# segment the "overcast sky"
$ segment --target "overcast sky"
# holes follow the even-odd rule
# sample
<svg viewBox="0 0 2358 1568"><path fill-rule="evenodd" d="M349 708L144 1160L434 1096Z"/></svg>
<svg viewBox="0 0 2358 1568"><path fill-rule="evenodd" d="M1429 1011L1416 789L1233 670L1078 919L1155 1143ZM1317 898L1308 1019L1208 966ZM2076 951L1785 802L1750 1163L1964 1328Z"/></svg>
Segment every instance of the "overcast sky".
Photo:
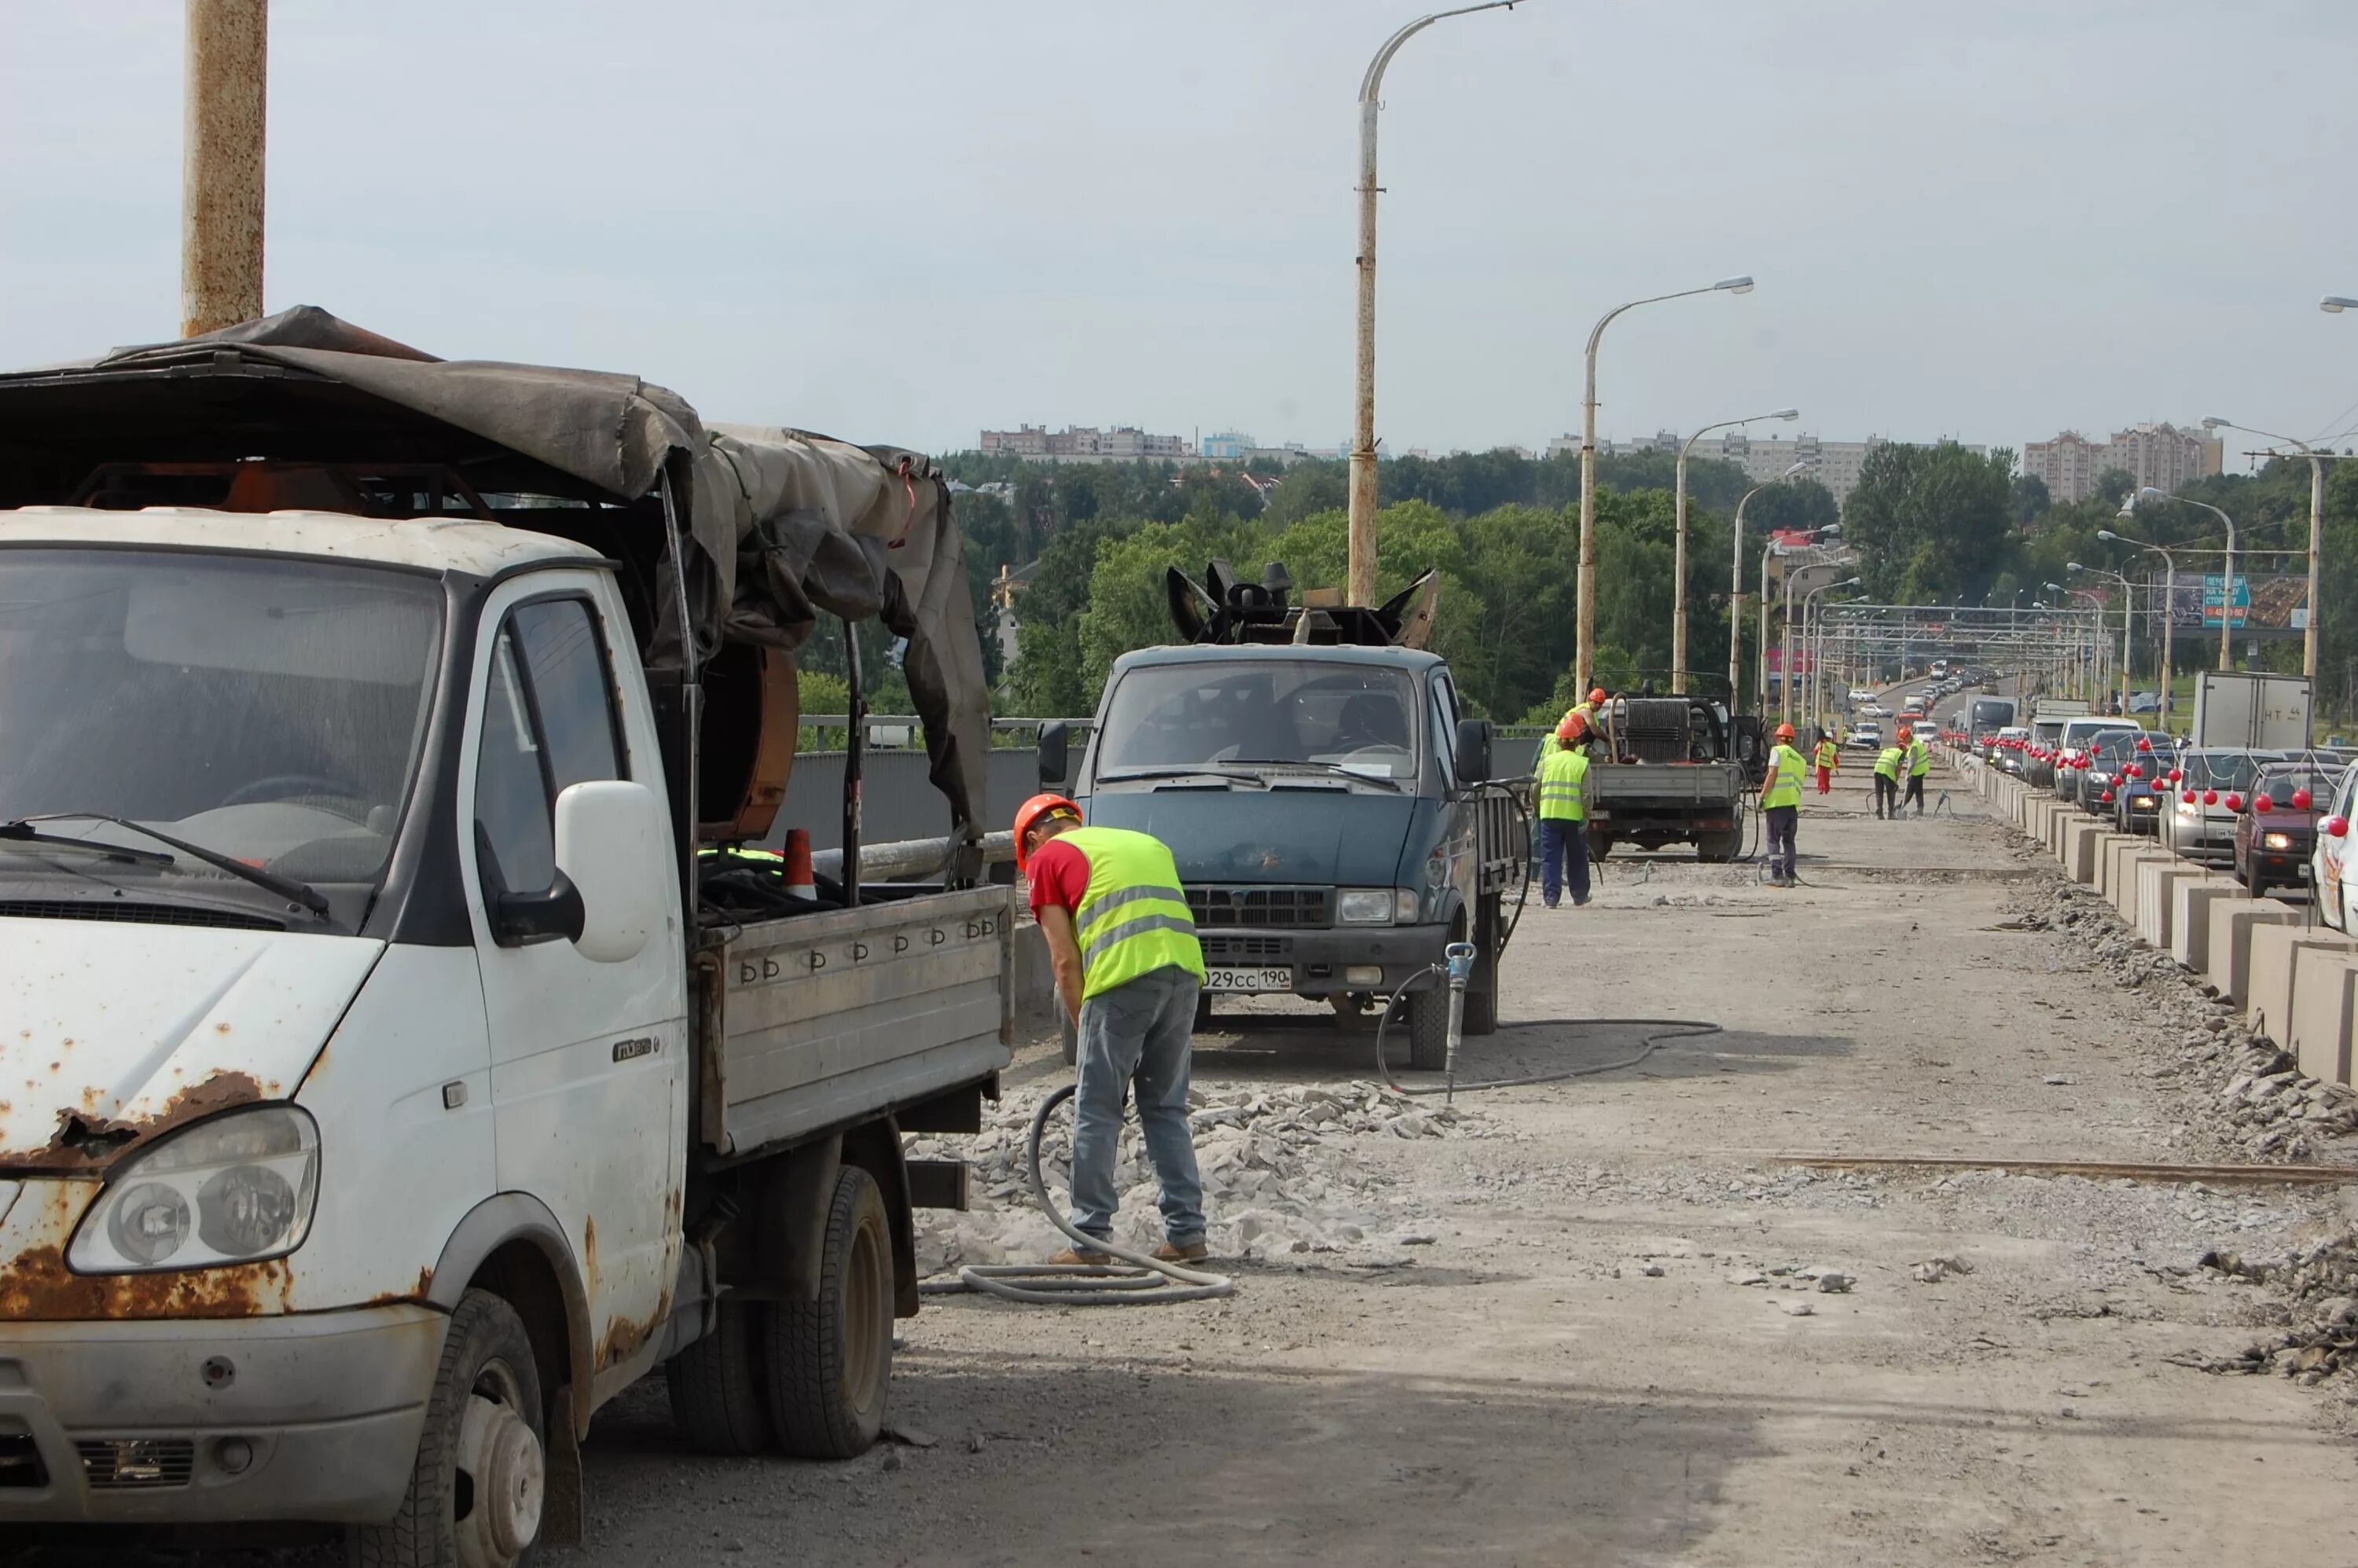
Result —
<svg viewBox="0 0 2358 1568"><path fill-rule="evenodd" d="M266 306L313 303L438 353L628 370L678 389L710 417L782 423L946 451L1024 420L1338 443L1351 420L1356 86L1369 57L1415 1L713 0L676 7L590 0L276 0L272 19ZM1627 438L1797 403L1808 432L2006 443L2211 413L2308 438L2358 423L2358 314L2320 314L2320 293L2358 294L2358 203L2352 195L2358 5L2128 0L1785 0L1747 4L1526 0L1516 9L1446 20L1408 44L1389 75L1383 117L1379 427L1390 449L1532 444L1577 427L1581 351L1590 322L1617 302L1749 271L1759 289L1649 306L1614 324L1602 359L1603 430ZM0 363L28 364L173 335L177 318L182 19L180 0L0 6Z"/></svg>

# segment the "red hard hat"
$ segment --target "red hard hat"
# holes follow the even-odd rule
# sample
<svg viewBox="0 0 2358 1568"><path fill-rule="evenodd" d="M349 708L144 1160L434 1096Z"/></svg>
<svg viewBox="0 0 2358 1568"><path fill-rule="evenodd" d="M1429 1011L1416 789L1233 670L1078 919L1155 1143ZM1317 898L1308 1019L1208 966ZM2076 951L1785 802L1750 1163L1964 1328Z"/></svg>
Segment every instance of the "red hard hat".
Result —
<svg viewBox="0 0 2358 1568"><path fill-rule="evenodd" d="M1796 730L1792 724L1789 722L1779 724L1775 731L1775 738L1783 741L1790 741L1796 738Z"/></svg>
<svg viewBox="0 0 2358 1568"><path fill-rule="evenodd" d="M1591 689L1586 699L1593 705L1600 705L1607 701L1607 693L1601 687Z"/></svg>
<svg viewBox="0 0 2358 1568"><path fill-rule="evenodd" d="M1028 866L1028 836L1042 818L1060 813L1078 818L1081 815L1078 806L1070 799L1063 795L1051 792L1035 795L1025 801L1015 814L1012 828L1018 871L1024 872Z"/></svg>

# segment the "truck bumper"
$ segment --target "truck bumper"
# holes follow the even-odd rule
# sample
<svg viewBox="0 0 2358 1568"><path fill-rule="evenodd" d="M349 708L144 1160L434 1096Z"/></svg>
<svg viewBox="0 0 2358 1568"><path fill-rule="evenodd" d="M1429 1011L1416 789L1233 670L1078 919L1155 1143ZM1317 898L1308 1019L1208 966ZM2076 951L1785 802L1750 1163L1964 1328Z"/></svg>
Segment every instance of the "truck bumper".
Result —
<svg viewBox="0 0 2358 1568"><path fill-rule="evenodd" d="M1245 968L1291 965L1294 978L1292 994L1312 998L1348 992L1390 992L1406 984L1419 971L1442 961L1450 934L1445 925L1320 929L1267 929L1222 926L1198 932L1207 967ZM1351 979L1351 969L1380 969L1380 979Z"/></svg>
<svg viewBox="0 0 2358 1568"><path fill-rule="evenodd" d="M393 1516L407 1487L449 1320L420 1305L386 1306L254 1320L23 1323L0 1325L0 1534L11 1521L163 1524L278 1521L384 1522Z"/></svg>

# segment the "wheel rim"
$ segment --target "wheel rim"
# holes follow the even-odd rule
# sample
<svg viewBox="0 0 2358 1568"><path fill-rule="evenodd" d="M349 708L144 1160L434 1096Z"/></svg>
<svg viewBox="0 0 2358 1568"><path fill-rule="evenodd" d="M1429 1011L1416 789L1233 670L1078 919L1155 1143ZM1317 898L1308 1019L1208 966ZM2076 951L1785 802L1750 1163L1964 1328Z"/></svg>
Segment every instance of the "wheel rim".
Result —
<svg viewBox="0 0 2358 1568"><path fill-rule="evenodd" d="M884 1359L889 1343L888 1304L879 1278L886 1265L877 1227L862 1224L854 1231L846 1295L845 1362L847 1403L864 1411L872 1405L886 1374Z"/></svg>
<svg viewBox="0 0 2358 1568"><path fill-rule="evenodd" d="M512 1568L536 1537L545 1498L546 1465L542 1444L524 1412L519 1380L505 1361L492 1360L480 1370L463 1405L455 1458L453 1519L459 1559L464 1568Z"/></svg>

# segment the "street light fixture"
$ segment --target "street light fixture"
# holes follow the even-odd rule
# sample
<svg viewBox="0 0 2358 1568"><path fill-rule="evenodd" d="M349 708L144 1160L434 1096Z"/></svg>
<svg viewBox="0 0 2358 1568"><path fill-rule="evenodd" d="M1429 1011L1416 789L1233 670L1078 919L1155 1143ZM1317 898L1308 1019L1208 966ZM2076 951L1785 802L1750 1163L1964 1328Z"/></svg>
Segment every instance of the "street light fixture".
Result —
<svg viewBox="0 0 2358 1568"><path fill-rule="evenodd" d="M2087 567L2078 561L2068 561L2067 569L2108 578L2121 585L2123 615L2120 662L2121 696L2119 711L2125 717L2129 707L2131 676L2131 648L2133 601L2132 585L2125 574Z"/></svg>
<svg viewBox="0 0 2358 1568"><path fill-rule="evenodd" d="M1756 673L1759 696L1759 710L1765 721L1768 709L1766 680L1768 638L1767 570L1777 542L1772 538L1765 542L1758 580L1762 595L1758 628L1759 651ZM1793 568L1787 569L1784 583L1784 621L1786 633L1785 668L1781 669L1778 707L1780 722L1789 719L1790 672L1790 668ZM1839 535L1842 527L1839 522L1800 532L1811 536L1824 534ZM1803 548L1821 547L1813 542Z"/></svg>
<svg viewBox="0 0 2358 1568"><path fill-rule="evenodd" d="M1382 77L1393 57L1410 38L1443 18L1499 8L1510 8L1517 0L1487 0L1477 4L1423 16L1397 30L1378 52L1366 71L1358 97L1360 123L1360 168L1357 271L1356 427L1348 470L1348 551L1347 596L1353 605L1371 605L1375 602L1376 571L1375 511L1377 499L1374 346L1377 196L1377 134Z"/></svg>
<svg viewBox="0 0 2358 1568"><path fill-rule="evenodd" d="M1840 581L1828 583L1808 591L1803 598L1803 643L1810 651L1811 676L1808 688L1809 696L1805 717L1813 729L1823 729L1824 713L1823 686L1824 615L1814 611L1814 602L1819 596L1833 590L1855 587L1863 581L1859 576L1855 576Z"/></svg>
<svg viewBox="0 0 2358 1568"><path fill-rule="evenodd" d="M1777 480L1753 486L1743 494L1736 510L1732 529L1731 589L1729 599L1730 635L1728 669L1729 704L1731 714L1740 699L1740 632L1743 600L1741 567L1743 558L1744 514L1750 500L1761 492L1807 470L1811 465L1801 460L1789 467ZM1762 581L1765 594L1765 562Z"/></svg>
<svg viewBox="0 0 2358 1568"><path fill-rule="evenodd" d="M2320 308L2329 313L2340 313L2347 309L2358 308L2358 297L2329 295L2320 299Z"/></svg>
<svg viewBox="0 0 2358 1568"><path fill-rule="evenodd" d="M2236 581L2235 565L2236 530L2233 518L2220 507L2184 497L2175 497L2155 487L2144 485L2135 492L2135 500L2176 501L2201 508L2220 518L2226 531L2221 614L2221 634L2219 668L2223 671L2232 669L2232 637ZM2317 610L2312 601L2310 613L2313 620Z"/></svg>
<svg viewBox="0 0 2358 1568"><path fill-rule="evenodd" d="M2326 481L2324 458L2307 441L2237 424L2213 416L2201 420L2204 429L2235 429L2297 448L2308 460L2311 476L2307 590L2308 612L2304 633L2304 672L2314 682L2317 673L2319 625L2320 615L2320 550Z"/></svg>
<svg viewBox="0 0 2358 1568"><path fill-rule="evenodd" d="M1796 420L1800 416L1799 408L1786 408L1760 416L1703 425L1681 445L1675 467L1675 525L1672 674L1673 691L1683 693L1689 690L1687 670L1687 480L1689 455L1694 444L1709 432L1746 425L1756 419Z"/></svg>
<svg viewBox="0 0 2358 1568"><path fill-rule="evenodd" d="M1575 686L1585 690L1591 679L1594 648L1595 562L1594 535L1597 352L1602 333L1616 317L1639 306L1714 292L1750 293L1756 285L1747 274L1720 280L1713 284L1635 300L1610 309L1595 321L1586 343L1581 469Z"/></svg>
<svg viewBox="0 0 2358 1568"><path fill-rule="evenodd" d="M2170 726L2171 691L2174 679L2173 645L2175 568L2173 553L2166 547L2128 537L2110 530L2099 529L2096 537L2106 542L2127 543L2142 550L2164 556L2166 572L2166 588L2161 611L2162 631L2161 666L2158 724L2167 732ZM2125 498L2121 516L2134 517L2133 498Z"/></svg>

